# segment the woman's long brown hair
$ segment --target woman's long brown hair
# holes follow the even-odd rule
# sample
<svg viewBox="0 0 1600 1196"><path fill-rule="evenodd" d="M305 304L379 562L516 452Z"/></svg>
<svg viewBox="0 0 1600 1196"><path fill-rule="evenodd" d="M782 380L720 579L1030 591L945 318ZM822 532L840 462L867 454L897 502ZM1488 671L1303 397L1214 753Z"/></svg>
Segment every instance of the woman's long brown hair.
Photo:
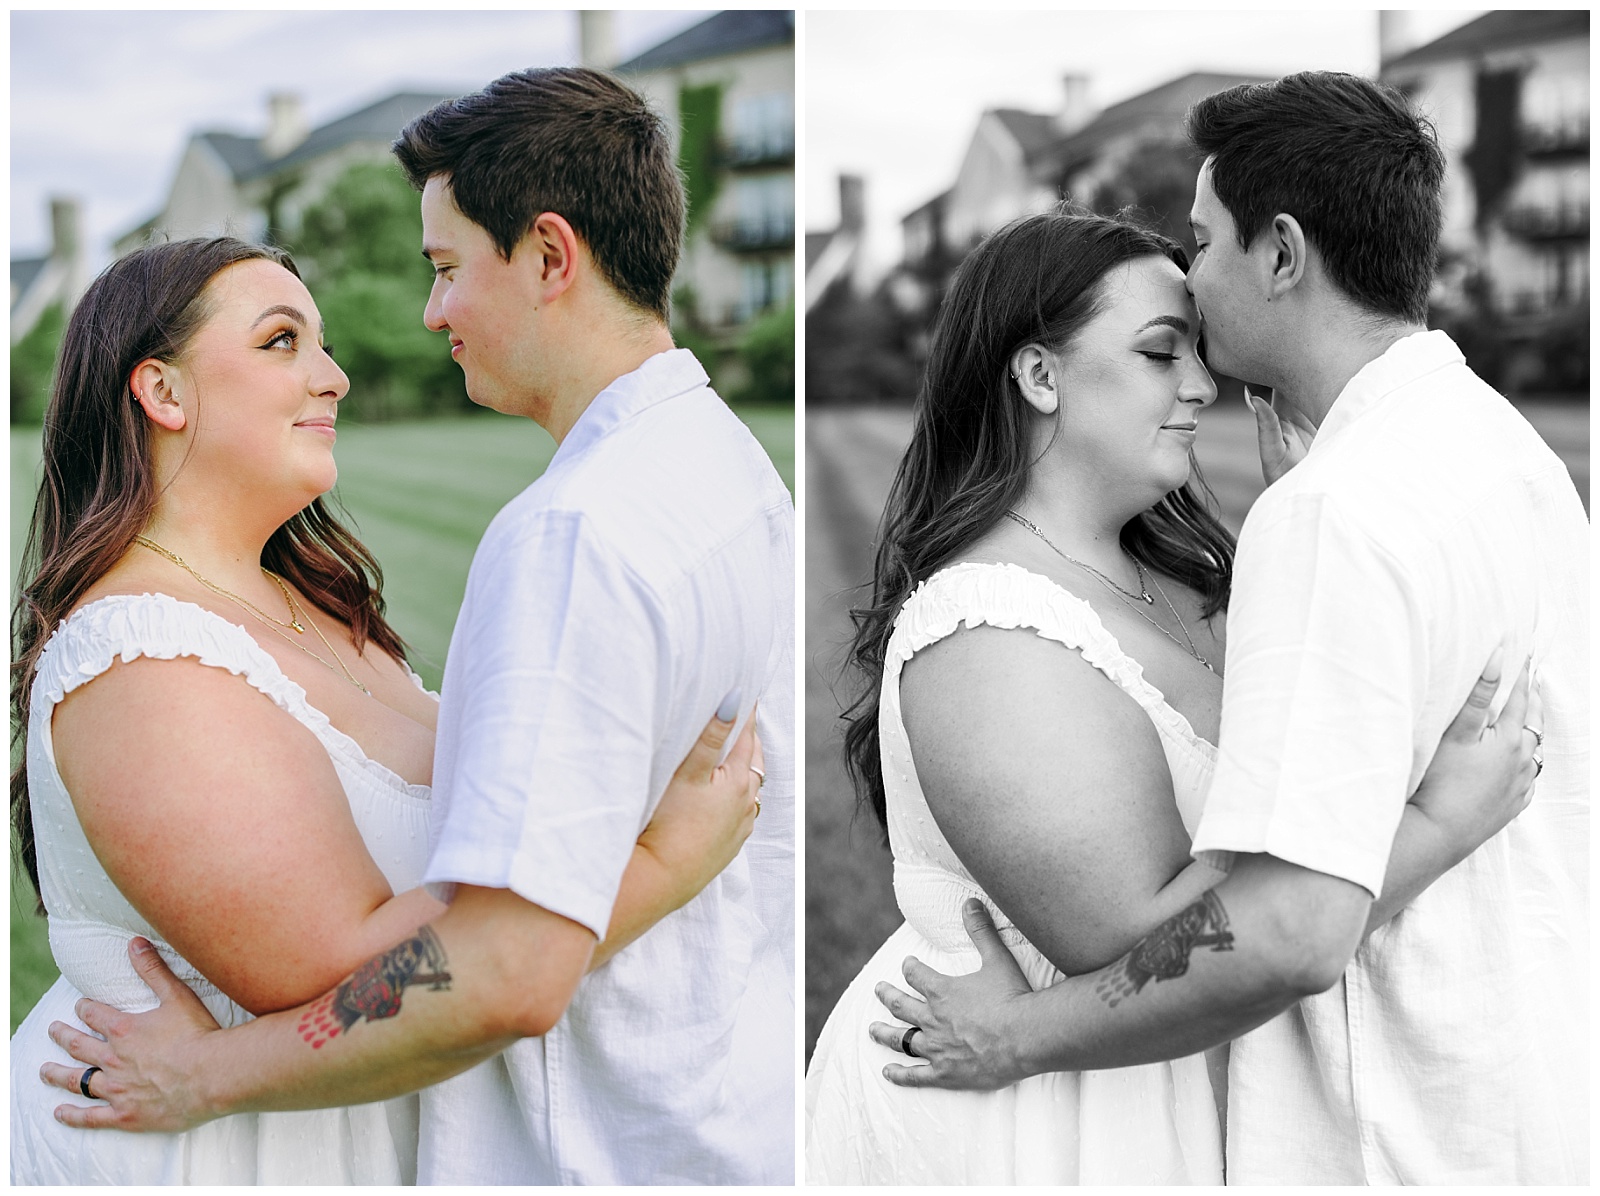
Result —
<svg viewBox="0 0 1600 1196"><path fill-rule="evenodd" d="M15 751L27 738L32 684L48 637L88 590L122 558L152 516L159 496L151 458L149 423L129 388L133 366L147 358L176 363L211 313L207 285L224 269L248 260L268 259L299 275L291 259L280 250L227 238L176 241L142 248L110 265L86 291L67 324L44 424L42 474L19 573L27 579L12 610L11 712L14 755L24 756L10 776L12 826L22 861L37 894L39 881L24 753ZM286 577L320 609L350 626L358 651L369 641L399 659L405 644L383 618L382 574L373 556L318 498L276 530L264 548L261 563Z"/></svg>

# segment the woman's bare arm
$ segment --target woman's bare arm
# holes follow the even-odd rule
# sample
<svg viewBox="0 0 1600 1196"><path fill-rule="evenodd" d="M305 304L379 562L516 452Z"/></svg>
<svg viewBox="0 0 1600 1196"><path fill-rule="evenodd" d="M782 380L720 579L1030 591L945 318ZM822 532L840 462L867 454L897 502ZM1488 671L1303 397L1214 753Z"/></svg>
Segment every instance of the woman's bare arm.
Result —
<svg viewBox="0 0 1600 1196"><path fill-rule="evenodd" d="M1188 838L1177 812L1167 760L1149 716L1126 693L1073 651L1024 629L1006 631L988 626L961 630L918 653L903 671L900 699L919 778L939 827L963 863L1006 915L1051 962L1068 974L1092 971L1123 955L1154 925L1184 908L1220 879L1219 873L1190 859Z"/></svg>
<svg viewBox="0 0 1600 1196"><path fill-rule="evenodd" d="M55 710L53 729L58 764L91 845L113 882L162 937L232 999L255 1014L295 1006L329 988L358 964L440 914L443 907L419 888L396 896L365 848L331 759L313 733L237 676L188 658L124 662L67 696Z"/></svg>

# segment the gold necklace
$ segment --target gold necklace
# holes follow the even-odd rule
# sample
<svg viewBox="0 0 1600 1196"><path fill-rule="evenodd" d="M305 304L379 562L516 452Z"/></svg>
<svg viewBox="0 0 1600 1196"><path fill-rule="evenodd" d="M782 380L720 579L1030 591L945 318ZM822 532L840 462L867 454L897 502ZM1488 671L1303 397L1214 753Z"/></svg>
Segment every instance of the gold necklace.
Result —
<svg viewBox="0 0 1600 1196"><path fill-rule="evenodd" d="M250 613L276 634L330 671L341 672L350 683L371 697L370 690L351 673L313 619L306 613L306 618L316 635L337 663L337 667L285 634L284 627L303 635L304 627L297 615L302 612L282 578L263 567L261 571L275 582L284 596L290 613L290 621L286 623L273 618L242 597L207 579L177 554L145 536L135 535L135 542L159 554L183 569L209 590L236 603Z"/></svg>

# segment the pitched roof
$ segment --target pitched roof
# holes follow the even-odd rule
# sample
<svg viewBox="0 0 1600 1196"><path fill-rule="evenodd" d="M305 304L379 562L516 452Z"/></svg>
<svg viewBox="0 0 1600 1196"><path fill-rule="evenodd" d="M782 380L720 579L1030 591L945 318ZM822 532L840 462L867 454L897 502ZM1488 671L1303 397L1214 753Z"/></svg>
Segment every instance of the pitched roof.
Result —
<svg viewBox="0 0 1600 1196"><path fill-rule="evenodd" d="M1023 151L1025 161L1031 159L1059 138L1054 119L1051 115L1010 108L998 108L989 110L1017 142Z"/></svg>
<svg viewBox="0 0 1600 1196"><path fill-rule="evenodd" d="M792 44L794 40L794 10L728 10L716 14L616 67L617 72L638 72L676 66L769 46Z"/></svg>
<svg viewBox="0 0 1600 1196"><path fill-rule="evenodd" d="M214 150L228 168L238 183L258 178L298 164L356 141L392 141L409 121L441 102L456 97L441 93L402 92L388 97L313 130L287 154L275 159L265 157L261 148L263 138L215 130L198 133L196 137Z"/></svg>
<svg viewBox="0 0 1600 1196"><path fill-rule="evenodd" d="M264 159L260 149L261 138L244 136L222 131L210 131L197 134L197 139L207 144L222 160L236 180L242 178L259 167Z"/></svg>
<svg viewBox="0 0 1600 1196"><path fill-rule="evenodd" d="M25 295L49 261L48 256L38 258L12 259L10 265L10 284L13 296L18 299Z"/></svg>
<svg viewBox="0 0 1600 1196"><path fill-rule="evenodd" d="M263 176L298 164L351 143L361 141L391 142L410 121L439 103L456 97L440 93L401 92L383 99L311 131L304 140L282 157L270 160L260 159L254 167L239 175L240 180Z"/></svg>
<svg viewBox="0 0 1600 1196"><path fill-rule="evenodd" d="M1586 10L1503 10L1490 12L1384 64L1384 73L1395 67L1458 58L1472 58L1489 51L1570 38L1587 37L1590 31L1590 13Z"/></svg>
<svg viewBox="0 0 1600 1196"><path fill-rule="evenodd" d="M900 218L902 224L928 212L936 210L946 204L953 189L947 188L904 215Z"/></svg>
<svg viewBox="0 0 1600 1196"><path fill-rule="evenodd" d="M1181 121L1191 106L1204 97L1237 85L1267 82L1266 77L1206 72L1193 72L1110 106L1081 130L1053 143L1047 152L1040 154L1041 163L1053 173L1060 173L1092 160L1108 142L1118 137L1152 126L1169 127L1175 140L1181 133Z"/></svg>

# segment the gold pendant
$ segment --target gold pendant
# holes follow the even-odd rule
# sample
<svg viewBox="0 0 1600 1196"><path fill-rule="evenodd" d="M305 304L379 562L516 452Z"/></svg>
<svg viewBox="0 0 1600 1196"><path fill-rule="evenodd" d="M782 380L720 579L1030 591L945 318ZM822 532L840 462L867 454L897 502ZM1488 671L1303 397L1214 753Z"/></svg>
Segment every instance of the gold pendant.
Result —
<svg viewBox="0 0 1600 1196"><path fill-rule="evenodd" d="M297 620L292 618L289 625L296 633L304 635L305 629Z"/></svg>

